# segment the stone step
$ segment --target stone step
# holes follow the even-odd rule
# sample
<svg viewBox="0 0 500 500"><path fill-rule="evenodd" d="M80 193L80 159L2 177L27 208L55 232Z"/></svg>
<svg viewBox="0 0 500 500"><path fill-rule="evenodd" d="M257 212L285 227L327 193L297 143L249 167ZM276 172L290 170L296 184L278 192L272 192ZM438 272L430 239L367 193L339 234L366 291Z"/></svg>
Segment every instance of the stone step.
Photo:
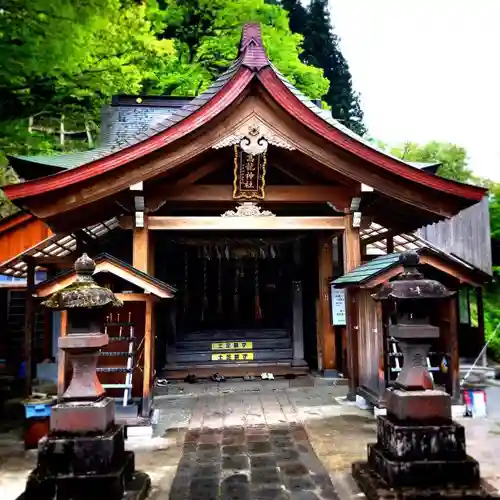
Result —
<svg viewBox="0 0 500 500"><path fill-rule="evenodd" d="M251 342L253 347L248 347L248 346L229 349L227 351L241 349L245 350L270 349L291 348L292 344L291 338L285 338L273 339L269 338L263 339L258 338L256 339L234 339L221 341L203 340L179 341L174 345L177 352L184 351L202 351L215 350L226 351L225 349L212 349L212 344L217 343L229 342L233 343L238 342L238 344Z"/></svg>
<svg viewBox="0 0 500 500"><path fill-rule="evenodd" d="M247 354L249 361L267 361L290 360L293 356L293 350L289 348L287 349L273 349L245 351L241 350L219 351L182 351L169 354L168 359L170 363L177 363L181 364L192 363L225 363L246 362L243 354ZM240 355L238 360L232 359L222 359L226 357L230 358L231 353ZM248 356L249 351L254 356ZM211 359L216 355L218 359ZM222 354L222 358L218 357Z"/></svg>
<svg viewBox="0 0 500 500"><path fill-rule="evenodd" d="M259 330L243 329L241 330L207 330L184 333L180 333L177 338L179 342L190 341L209 341L213 342L245 340L269 339L290 338L292 337L289 331L285 329L265 329Z"/></svg>

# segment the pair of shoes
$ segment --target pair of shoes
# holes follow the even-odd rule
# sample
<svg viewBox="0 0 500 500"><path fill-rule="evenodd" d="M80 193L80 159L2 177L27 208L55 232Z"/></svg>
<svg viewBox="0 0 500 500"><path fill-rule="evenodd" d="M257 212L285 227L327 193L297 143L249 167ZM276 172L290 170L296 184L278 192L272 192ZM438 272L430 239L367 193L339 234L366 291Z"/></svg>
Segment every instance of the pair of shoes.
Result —
<svg viewBox="0 0 500 500"><path fill-rule="evenodd" d="M155 382L157 387L164 387L168 385L170 385L170 381L167 380L167 379L161 378L163 379L157 379Z"/></svg>
<svg viewBox="0 0 500 500"><path fill-rule="evenodd" d="M271 373L262 373L261 376L262 379L265 380L274 380L274 375Z"/></svg>
<svg viewBox="0 0 500 500"><path fill-rule="evenodd" d="M251 375L248 375L248 374L243 377L244 382L245 381L251 381L255 380L255 377Z"/></svg>
<svg viewBox="0 0 500 500"><path fill-rule="evenodd" d="M193 384L197 382L197 378L196 375L192 374L189 374L185 377L184 381L188 383Z"/></svg>
<svg viewBox="0 0 500 500"><path fill-rule="evenodd" d="M225 382L225 377L218 373L216 373L211 376L212 380L216 382Z"/></svg>

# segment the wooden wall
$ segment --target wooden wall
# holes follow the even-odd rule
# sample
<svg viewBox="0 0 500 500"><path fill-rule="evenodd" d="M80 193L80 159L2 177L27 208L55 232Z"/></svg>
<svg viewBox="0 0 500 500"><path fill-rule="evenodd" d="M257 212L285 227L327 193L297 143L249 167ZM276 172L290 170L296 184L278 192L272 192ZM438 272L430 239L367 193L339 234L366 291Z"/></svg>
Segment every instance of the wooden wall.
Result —
<svg viewBox="0 0 500 500"><path fill-rule="evenodd" d="M378 304L374 301L370 295L373 291L360 289L358 295L358 356L359 386L364 388L377 395L381 393L383 381L383 375L379 371L381 355L383 351L383 330L381 316L377 314Z"/></svg>
<svg viewBox="0 0 500 500"><path fill-rule="evenodd" d="M39 243L53 234L47 225L41 221L25 213L4 222L0 227L0 263L4 262L9 260L35 245Z"/></svg>
<svg viewBox="0 0 500 500"><path fill-rule="evenodd" d="M480 269L490 274L492 270L492 256L488 200L486 196L482 201L462 211L452 218L421 228L417 234L443 251L453 254Z"/></svg>

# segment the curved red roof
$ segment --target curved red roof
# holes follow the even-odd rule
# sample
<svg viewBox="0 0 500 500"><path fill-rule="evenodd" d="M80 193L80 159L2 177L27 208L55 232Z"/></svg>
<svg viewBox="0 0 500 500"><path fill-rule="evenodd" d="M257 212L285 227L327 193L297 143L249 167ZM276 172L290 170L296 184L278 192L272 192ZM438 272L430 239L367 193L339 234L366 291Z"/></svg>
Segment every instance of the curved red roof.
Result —
<svg viewBox="0 0 500 500"><path fill-rule="evenodd" d="M71 170L26 182L5 187L4 191L11 200L18 201L77 184L110 171L139 158L167 145L205 125L227 108L243 93L253 79L258 79L273 98L281 107L311 130L325 138L335 145L382 169L405 179L441 192L453 195L471 203L480 200L487 193L485 189L445 179L415 168L398 159L378 150L331 118L326 117L325 112L316 106L283 78L270 62L266 54L261 37L260 26L256 24L247 24L243 29L238 59L207 91L177 111L175 116L156 126L121 149L104 153L105 155Z"/></svg>

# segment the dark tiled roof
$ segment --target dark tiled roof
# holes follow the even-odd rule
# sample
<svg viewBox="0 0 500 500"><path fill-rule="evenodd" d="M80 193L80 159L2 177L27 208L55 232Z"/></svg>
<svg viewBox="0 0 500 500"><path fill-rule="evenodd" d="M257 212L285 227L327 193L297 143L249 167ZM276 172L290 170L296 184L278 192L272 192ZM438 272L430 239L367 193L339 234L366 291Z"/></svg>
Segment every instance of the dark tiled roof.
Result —
<svg viewBox="0 0 500 500"><path fill-rule="evenodd" d="M111 126L107 123L107 117L103 116L105 121L103 135L104 142L102 146L82 152L57 154L58 155L16 156L15 159L42 165L48 165L65 169L70 169L84 165L141 142L163 131L190 115L199 109L218 93L221 88L236 74L241 65L241 59L238 59L204 92L183 106L170 108L158 107L114 106L115 111L105 111L104 113L113 113L119 122Z"/></svg>

